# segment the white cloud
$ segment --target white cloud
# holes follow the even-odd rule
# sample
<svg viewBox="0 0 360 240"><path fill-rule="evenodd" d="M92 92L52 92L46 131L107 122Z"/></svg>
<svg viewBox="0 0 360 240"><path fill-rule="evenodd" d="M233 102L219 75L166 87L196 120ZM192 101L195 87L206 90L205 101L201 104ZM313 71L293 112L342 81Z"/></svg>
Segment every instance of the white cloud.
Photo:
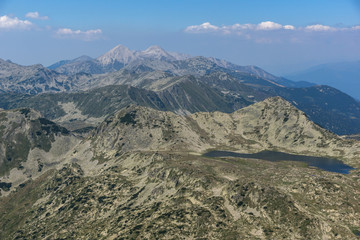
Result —
<svg viewBox="0 0 360 240"><path fill-rule="evenodd" d="M296 28L294 26L290 25L287 25L283 26L284 29L289 30L295 30Z"/></svg>
<svg viewBox="0 0 360 240"><path fill-rule="evenodd" d="M225 26L221 27L224 29L239 30L246 30L253 29L257 26L253 24L233 24L235 25Z"/></svg>
<svg viewBox="0 0 360 240"><path fill-rule="evenodd" d="M268 21L264 22L262 22L258 24L256 29L259 30L275 30L282 29L283 27L282 25L274 22Z"/></svg>
<svg viewBox="0 0 360 240"><path fill-rule="evenodd" d="M26 20L21 20L16 17L10 17L6 15L0 17L0 29L28 29L33 25L30 21Z"/></svg>
<svg viewBox="0 0 360 240"><path fill-rule="evenodd" d="M185 30L185 32L196 33L206 32L215 31L219 29L219 27L213 25L208 22L206 22L200 25L198 25L188 26Z"/></svg>
<svg viewBox="0 0 360 240"><path fill-rule="evenodd" d="M351 27L333 27L325 25L318 24L305 26L306 27L296 27L292 25L284 25L274 22L270 21L266 21L258 24L242 24L238 23L231 25L227 25L219 26L213 25L208 22L199 25L195 25L187 27L184 31L190 33L201 33L216 32L222 34L227 34L242 35L246 33L254 33L255 31L260 32L267 32L283 30L287 31L308 32L325 32L348 31L355 31L360 30L360 25L355 26Z"/></svg>
<svg viewBox="0 0 360 240"><path fill-rule="evenodd" d="M238 35L245 31L249 31L260 30L258 31L266 30L264 31L279 30L283 29L286 30L293 30L297 29L294 26L290 25L281 25L281 24L270 21L266 21L258 24L241 24L237 23L232 25L228 25L220 26L213 25L208 22L198 25L194 25L186 27L184 31L190 33L198 33L217 32L225 34L236 34Z"/></svg>
<svg viewBox="0 0 360 240"><path fill-rule="evenodd" d="M59 37L68 38L81 39L79 40L89 41L98 39L101 35L103 30L99 29L83 31L79 30L74 30L67 28L61 28L56 31L56 35Z"/></svg>
<svg viewBox="0 0 360 240"><path fill-rule="evenodd" d="M25 17L35 19L43 20L47 20L50 18L47 16L40 16L38 12L37 11L35 12L28 12L25 16Z"/></svg>
<svg viewBox="0 0 360 240"><path fill-rule="evenodd" d="M229 38L234 37L251 41L261 44L279 44L287 42L291 43L302 44L309 41L312 39L318 39L318 40L326 34L332 37L337 37L334 35L341 35L345 36L349 33L360 33L360 25L350 26L345 27L341 26L330 26L319 24L300 26L295 26L287 24L282 25L282 24L270 21L265 21L257 24L248 23L246 24L237 23L232 25L223 25L221 26L213 25L208 22L198 25L194 25L187 27L184 31L187 33L196 34L208 34L206 33L221 35L229 37Z"/></svg>
<svg viewBox="0 0 360 240"><path fill-rule="evenodd" d="M318 31L316 32L323 31L334 31L339 30L341 29L337 29L329 26L318 24L314 25L310 25L305 27L305 30L310 31Z"/></svg>

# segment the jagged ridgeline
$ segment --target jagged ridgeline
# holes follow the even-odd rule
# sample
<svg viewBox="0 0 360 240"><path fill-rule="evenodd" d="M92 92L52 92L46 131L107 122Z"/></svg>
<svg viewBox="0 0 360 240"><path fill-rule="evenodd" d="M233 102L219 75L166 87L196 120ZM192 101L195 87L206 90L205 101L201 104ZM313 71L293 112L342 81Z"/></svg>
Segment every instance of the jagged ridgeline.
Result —
<svg viewBox="0 0 360 240"><path fill-rule="evenodd" d="M25 107L33 108L39 111L47 118L72 129L93 126L130 103L143 106L147 106L160 110L172 111L181 114L186 114L201 111L220 111L229 113L269 97L280 96L292 103L307 114L312 121L337 134L344 135L360 133L360 103L338 90L328 86L319 86L306 82L296 82L283 78L275 76L255 66L239 66L223 60L198 56L194 57L188 55L168 52L158 46L153 46L143 51L133 51L122 45L119 45L96 59L84 56L71 60L63 60L47 68L40 65L24 66L0 59L0 107L6 109Z"/></svg>
<svg viewBox="0 0 360 240"><path fill-rule="evenodd" d="M1 111L1 126L9 126L15 123L22 124L21 132L30 143L28 154L18 161L22 167L15 166L4 174L0 179L2 185L0 201L0 239L140 239L199 238L216 239L356 239L360 229L360 208L357 197L360 193L359 180L359 142L341 138L311 122L304 113L282 98L274 97L231 113L205 112L183 115L141 106L128 106L107 117L92 131L85 138L59 127L51 121L45 120L36 112L29 110L15 110ZM269 162L255 159L233 158L208 158L201 154L214 149L251 153L267 149L291 153L338 158L356 168L347 175L324 171L294 162ZM45 146L35 139L43 134Z"/></svg>
<svg viewBox="0 0 360 240"><path fill-rule="evenodd" d="M324 86L318 86L307 88L276 88L276 90L257 90L235 80L227 75L222 76L230 78L221 80L221 76L211 75L200 79L193 77L173 77L157 80L151 80L148 88L135 87L128 85L114 85L102 87L82 92L66 93L46 93L34 96L14 93L0 94L0 108L9 109L24 107L33 108L39 111L46 117L70 129L77 129L89 126L95 126L111 114L130 104L151 107L155 109L174 112L178 114L188 114L201 111L219 111L227 113L235 111L251 104L257 99L261 100L272 95L280 95L305 112L311 120L323 127L337 134L355 134L360 132L360 108L355 100L337 90Z"/></svg>

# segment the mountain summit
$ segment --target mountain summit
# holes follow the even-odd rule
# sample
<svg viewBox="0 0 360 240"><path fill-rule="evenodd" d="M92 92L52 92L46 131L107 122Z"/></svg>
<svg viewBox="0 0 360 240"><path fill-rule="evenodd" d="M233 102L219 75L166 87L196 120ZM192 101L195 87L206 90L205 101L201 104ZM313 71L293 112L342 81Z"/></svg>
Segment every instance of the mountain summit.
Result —
<svg viewBox="0 0 360 240"><path fill-rule="evenodd" d="M132 61L136 59L136 58L133 51L132 51L128 48L127 47L120 44L115 47L103 55L97 58L98 61L103 65L111 64L115 62L116 61L125 65Z"/></svg>
<svg viewBox="0 0 360 240"><path fill-rule="evenodd" d="M155 45L153 46L151 46L145 50L140 52L138 52L138 56L142 58L147 58L172 61L177 59L169 53L167 52L159 46Z"/></svg>
<svg viewBox="0 0 360 240"><path fill-rule="evenodd" d="M127 47L123 45L119 44L104 54L95 59L88 58L84 59L63 60L56 63L50 66L51 69L55 69L58 73L71 74L71 75L84 72L84 73L93 74L106 73L118 71L131 63L135 62L138 64L144 61L154 61L152 60L160 61L162 65L177 60L184 60L191 57L191 56L185 54L169 52L166 51L159 46L151 46L145 50L141 51L137 51L131 50Z"/></svg>

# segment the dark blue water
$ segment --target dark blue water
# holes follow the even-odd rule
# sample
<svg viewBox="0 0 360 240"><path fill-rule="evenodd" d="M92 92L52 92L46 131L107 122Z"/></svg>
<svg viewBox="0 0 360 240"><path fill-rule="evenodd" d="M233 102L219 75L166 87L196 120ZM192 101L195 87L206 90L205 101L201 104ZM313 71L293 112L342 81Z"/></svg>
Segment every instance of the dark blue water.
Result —
<svg viewBox="0 0 360 240"><path fill-rule="evenodd" d="M350 170L355 169L345 164L341 161L336 159L322 157L318 157L299 155L289 154L280 152L270 151L262 151L257 153L251 154L238 153L234 152L226 151L210 151L202 156L211 157L234 157L245 158L258 159L265 160L273 162L282 161L295 161L307 163L309 167L310 166L316 167L320 169L332 172L340 173L344 174L348 174Z"/></svg>

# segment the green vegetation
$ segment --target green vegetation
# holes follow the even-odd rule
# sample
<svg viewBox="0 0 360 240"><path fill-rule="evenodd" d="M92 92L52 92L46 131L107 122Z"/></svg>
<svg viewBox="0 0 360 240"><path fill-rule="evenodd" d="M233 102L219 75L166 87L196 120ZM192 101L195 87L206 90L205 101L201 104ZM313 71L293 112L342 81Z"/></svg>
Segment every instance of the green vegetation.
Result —
<svg viewBox="0 0 360 240"><path fill-rule="evenodd" d="M136 124L136 119L135 121L136 115L136 111L131 111L133 112L127 113L122 117L120 118L120 122L123 123L125 123L127 125L131 124L134 125Z"/></svg>

